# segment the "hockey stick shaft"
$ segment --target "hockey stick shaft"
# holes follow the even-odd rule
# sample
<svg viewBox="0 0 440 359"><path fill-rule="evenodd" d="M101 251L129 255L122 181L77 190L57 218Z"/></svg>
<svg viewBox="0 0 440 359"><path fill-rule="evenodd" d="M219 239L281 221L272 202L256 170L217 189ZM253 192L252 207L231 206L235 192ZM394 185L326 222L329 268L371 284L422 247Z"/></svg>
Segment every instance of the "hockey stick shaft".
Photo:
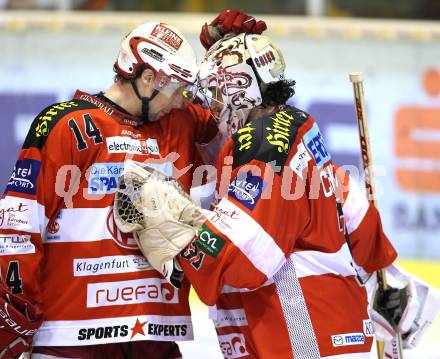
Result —
<svg viewBox="0 0 440 359"><path fill-rule="evenodd" d="M375 181L373 173L371 150L370 142L364 97L362 73L358 72L353 72L349 74L349 78L353 85L354 97L360 144L363 172L364 170L364 182L368 201L375 207L377 208L377 204L375 188ZM388 343L387 347L393 347L393 359L403 359L402 343L400 334L396 332L395 343ZM386 273L384 269L377 271L378 291L383 292L387 287ZM378 341L377 342L378 359L383 359L390 354L385 354L385 343Z"/></svg>

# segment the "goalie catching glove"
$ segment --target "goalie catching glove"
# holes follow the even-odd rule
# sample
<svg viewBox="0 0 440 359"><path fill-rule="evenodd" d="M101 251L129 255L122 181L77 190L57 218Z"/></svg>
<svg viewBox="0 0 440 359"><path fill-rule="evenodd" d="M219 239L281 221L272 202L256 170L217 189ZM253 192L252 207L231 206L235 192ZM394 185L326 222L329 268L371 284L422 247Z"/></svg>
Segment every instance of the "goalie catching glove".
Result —
<svg viewBox="0 0 440 359"><path fill-rule="evenodd" d="M4 286L0 284L0 359L6 359L13 358L24 352L30 351L33 337L43 321L42 309L40 305L34 305L23 298L8 292Z"/></svg>
<svg viewBox="0 0 440 359"><path fill-rule="evenodd" d="M200 208L193 203L178 181L144 164L130 160L125 163L124 171L119 180L115 196L114 209L115 222L120 230L125 233L132 232L139 248L152 266L158 271L175 287L179 287L183 274L175 258L187 245L194 238L197 229L205 219Z"/></svg>

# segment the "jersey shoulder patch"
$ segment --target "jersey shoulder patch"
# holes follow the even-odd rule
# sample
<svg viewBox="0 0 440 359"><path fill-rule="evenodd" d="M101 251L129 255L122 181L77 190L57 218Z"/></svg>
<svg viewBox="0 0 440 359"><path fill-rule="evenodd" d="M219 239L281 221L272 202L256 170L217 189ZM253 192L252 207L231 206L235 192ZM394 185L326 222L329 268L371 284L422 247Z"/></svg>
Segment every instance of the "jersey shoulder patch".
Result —
<svg viewBox="0 0 440 359"><path fill-rule="evenodd" d="M94 109L96 106L84 100L73 100L54 104L47 107L40 112L33 121L30 128L23 145L23 149L34 147L42 149L51 131L60 120L66 115L75 111L87 109Z"/></svg>
<svg viewBox="0 0 440 359"><path fill-rule="evenodd" d="M232 138L234 142L233 157L233 168L241 166L255 159L272 165L274 170L277 174L281 174L290 152L292 144L294 143L299 129L306 121L310 117L307 113L294 107L286 107L286 108L270 116L260 118L246 125L235 133Z"/></svg>

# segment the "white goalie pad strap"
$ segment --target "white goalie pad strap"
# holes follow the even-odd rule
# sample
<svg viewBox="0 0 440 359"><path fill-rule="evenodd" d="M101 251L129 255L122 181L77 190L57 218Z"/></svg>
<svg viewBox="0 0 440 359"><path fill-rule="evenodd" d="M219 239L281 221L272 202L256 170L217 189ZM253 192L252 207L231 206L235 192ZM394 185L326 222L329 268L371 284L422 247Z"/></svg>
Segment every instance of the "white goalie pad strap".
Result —
<svg viewBox="0 0 440 359"><path fill-rule="evenodd" d="M370 307L369 311L370 317L373 323L374 329L375 338L380 341L388 341L392 340L395 335L395 331L389 322L378 312L371 307Z"/></svg>
<svg viewBox="0 0 440 359"><path fill-rule="evenodd" d="M375 293L377 289L377 276L376 272L375 272L368 276L362 276L362 274L360 274L364 284L364 286L367 292L367 296L369 305L372 306L373 304ZM356 269L358 270L358 266Z"/></svg>
<svg viewBox="0 0 440 359"><path fill-rule="evenodd" d="M414 281L410 277L407 285L408 301L406 307L403 312L401 319L398 324L398 329L400 333L404 333L408 332L416 319L420 308L422 303L420 302L418 294L417 294Z"/></svg>
<svg viewBox="0 0 440 359"><path fill-rule="evenodd" d="M395 335L395 330L385 317L375 310L373 306L375 295L378 288L377 276L376 272L370 276L368 280L364 282L367 293L368 300L369 304L369 311L370 317L373 323L374 329L375 338L380 341L388 341L392 340Z"/></svg>

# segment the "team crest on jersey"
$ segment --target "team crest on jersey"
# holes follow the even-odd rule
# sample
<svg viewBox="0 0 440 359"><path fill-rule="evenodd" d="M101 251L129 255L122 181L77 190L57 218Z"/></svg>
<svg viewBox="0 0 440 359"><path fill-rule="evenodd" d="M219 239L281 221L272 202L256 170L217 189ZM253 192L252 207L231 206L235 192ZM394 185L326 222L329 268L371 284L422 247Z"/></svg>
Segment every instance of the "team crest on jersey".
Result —
<svg viewBox="0 0 440 359"><path fill-rule="evenodd" d="M55 220L49 222L46 228L46 241L56 240L60 239L60 233L61 227L59 223L62 217L62 209L58 214Z"/></svg>

